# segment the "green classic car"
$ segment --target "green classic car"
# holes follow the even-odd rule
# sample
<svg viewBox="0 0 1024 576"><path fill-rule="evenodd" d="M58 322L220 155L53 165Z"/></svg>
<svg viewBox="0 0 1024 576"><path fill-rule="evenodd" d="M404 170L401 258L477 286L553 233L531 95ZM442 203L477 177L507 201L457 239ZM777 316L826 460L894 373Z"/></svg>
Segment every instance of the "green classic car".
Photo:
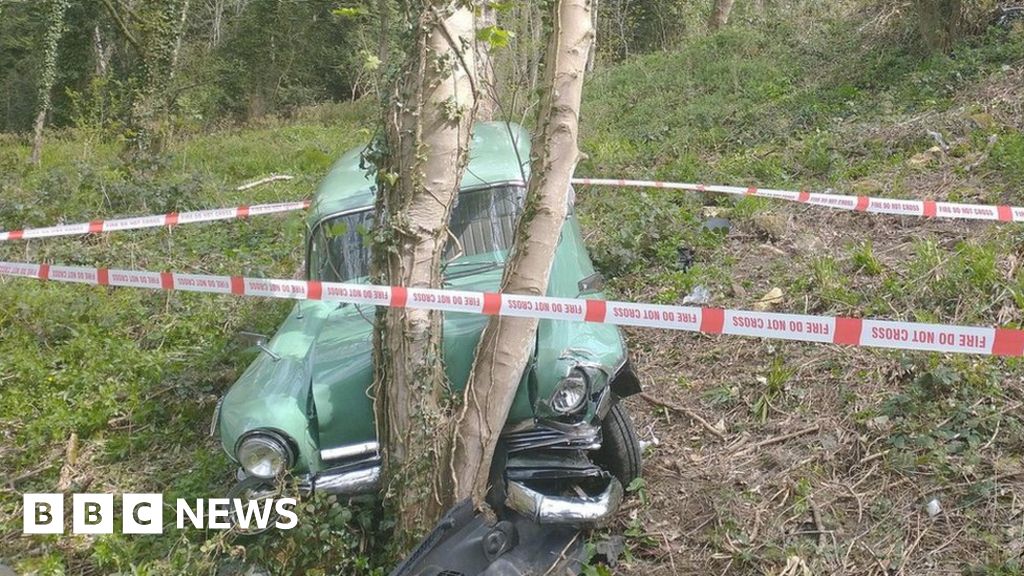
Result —
<svg viewBox="0 0 1024 576"><path fill-rule="evenodd" d="M294 308L271 340L258 343L262 351L222 399L214 419L224 449L240 466L235 494L251 494L286 474L297 480L300 488L352 496L376 492L380 478L380 461L371 396L373 307L334 302L301 301ZM536 352L520 384L500 441L492 492L497 504L543 523L583 523L600 521L616 511L628 483L640 475L640 448L630 419L618 399L639 392L639 383L629 363L623 337L615 325L541 319L536 340ZM453 235L444 267L445 287L475 291L496 291L523 203L530 154L528 134L521 127L504 123L480 123L474 129L470 159L449 224ZM373 224L374 182L360 162L361 148L342 156L318 189L308 216L306 266L308 279L333 282L367 283L369 253L366 232ZM594 270L570 205L556 253L548 290L549 296L600 298L601 278ZM448 312L444 320L445 369L455 391L464 387L487 315Z"/></svg>

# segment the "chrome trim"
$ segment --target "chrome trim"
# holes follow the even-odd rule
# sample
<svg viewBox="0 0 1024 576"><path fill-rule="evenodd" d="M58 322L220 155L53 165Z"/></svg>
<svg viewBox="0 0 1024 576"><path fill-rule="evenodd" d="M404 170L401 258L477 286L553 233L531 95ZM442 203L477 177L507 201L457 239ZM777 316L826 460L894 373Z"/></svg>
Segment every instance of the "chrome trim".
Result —
<svg viewBox="0 0 1024 576"><path fill-rule="evenodd" d="M265 428L259 428L250 430L240 436L235 443L234 450L232 455L235 461L241 465L241 461L238 455L240 448L244 442L255 437L262 436L269 439L280 447L285 460L283 470L287 470L294 466L296 459L296 452L291 438L285 433L275 429Z"/></svg>
<svg viewBox="0 0 1024 576"><path fill-rule="evenodd" d="M321 460L326 461L345 459L372 454L376 454L379 450L379 443L375 441L366 442L341 446L320 451L320 456Z"/></svg>
<svg viewBox="0 0 1024 576"><path fill-rule="evenodd" d="M314 490L323 492L353 496L376 492L379 488L381 475L381 467L377 465L372 467L337 473L326 472L313 478L312 485Z"/></svg>
<svg viewBox="0 0 1024 576"><path fill-rule="evenodd" d="M212 418L209 429L209 438L215 436L218 430L219 426L219 419L224 399L223 395L216 403Z"/></svg>
<svg viewBox="0 0 1024 576"><path fill-rule="evenodd" d="M604 420L610 410L612 403L612 394L610 381L601 392L596 404L595 414L600 421Z"/></svg>
<svg viewBox="0 0 1024 576"><path fill-rule="evenodd" d="M600 428L587 424L581 424L574 426L566 426L561 429L555 427L553 422L546 422L529 429L505 434L501 436L509 453L545 448L552 449L558 449L587 450L599 448L602 440Z"/></svg>
<svg viewBox="0 0 1024 576"><path fill-rule="evenodd" d="M575 524L598 523L607 519L616 512L622 501L624 492L620 482L616 478L611 478L607 487L600 495L592 497L558 497L544 495L518 482L508 481L506 503L510 508L541 524Z"/></svg>

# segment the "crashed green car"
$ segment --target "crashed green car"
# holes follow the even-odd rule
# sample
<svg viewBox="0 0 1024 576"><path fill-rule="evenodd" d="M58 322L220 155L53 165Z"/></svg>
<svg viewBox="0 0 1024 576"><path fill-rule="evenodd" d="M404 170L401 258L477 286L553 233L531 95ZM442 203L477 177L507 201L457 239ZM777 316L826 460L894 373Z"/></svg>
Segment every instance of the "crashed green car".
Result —
<svg viewBox="0 0 1024 576"><path fill-rule="evenodd" d="M258 343L260 354L223 397L214 418L224 450L240 466L235 494L251 493L289 474L301 489L351 496L375 493L380 483L380 460L372 401L372 306L304 300L296 305L273 337ZM619 399L640 391L619 328L601 323L540 320L535 353L521 381L495 456L499 465L492 482L500 504L542 523L580 524L601 521L616 511L627 485L640 474L640 449L631 421ZM445 288L474 291L497 291L523 202L529 167L529 135L520 127L503 123L481 123L474 130L469 161L450 220L452 236L444 267ZM373 226L374 181L360 165L361 148L343 155L317 190L307 219L306 272L309 280L368 283L369 247L367 232ZM548 296L599 298L602 282L585 249L580 228L570 205L556 253L548 290ZM464 388L487 315L448 312L444 319L445 370L455 392Z"/></svg>

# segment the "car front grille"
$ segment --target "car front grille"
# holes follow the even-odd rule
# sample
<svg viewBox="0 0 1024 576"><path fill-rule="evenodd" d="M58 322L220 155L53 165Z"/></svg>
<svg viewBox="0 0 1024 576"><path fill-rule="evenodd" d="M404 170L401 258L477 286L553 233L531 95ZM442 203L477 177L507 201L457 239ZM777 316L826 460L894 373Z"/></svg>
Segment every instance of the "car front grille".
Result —
<svg viewBox="0 0 1024 576"><path fill-rule="evenodd" d="M513 453L528 450L547 449L587 450L600 448L601 436L600 428L587 425L573 427L567 430L560 430L543 425L539 425L531 429L503 434L502 439L509 453Z"/></svg>

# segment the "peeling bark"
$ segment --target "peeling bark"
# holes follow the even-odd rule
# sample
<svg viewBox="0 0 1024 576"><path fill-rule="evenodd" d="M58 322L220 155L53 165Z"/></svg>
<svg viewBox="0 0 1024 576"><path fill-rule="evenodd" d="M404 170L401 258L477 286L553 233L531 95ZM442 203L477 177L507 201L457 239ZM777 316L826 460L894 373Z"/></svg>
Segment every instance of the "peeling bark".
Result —
<svg viewBox="0 0 1024 576"><path fill-rule="evenodd" d="M377 283L413 287L442 288L441 262L446 241L448 217L467 161L471 126L476 106L472 49L474 33L473 14L465 5L433 0L420 0L412 8L407 56L384 111L383 149L366 153L378 165L377 224L375 231L373 275ZM395 541L400 551L408 548L429 531L452 502L445 469L449 460L450 395L442 363L442 314L436 311L395 308L378 309L374 338L375 362L374 396L378 437L383 447L384 497L396 516Z"/></svg>
<svg viewBox="0 0 1024 576"><path fill-rule="evenodd" d="M514 294L542 295L546 293L553 257L566 215L570 180L580 155L577 146L578 120L584 74L593 35L590 0L560 0L552 5L553 30L550 40L537 130L534 137L530 179L524 213L517 226L515 242L502 279L501 291ZM489 468L498 439L534 345L538 321L533 318L491 317L483 333L464 395L463 405L454 427L452 466L455 500L472 497L477 506L482 506L488 489Z"/></svg>

